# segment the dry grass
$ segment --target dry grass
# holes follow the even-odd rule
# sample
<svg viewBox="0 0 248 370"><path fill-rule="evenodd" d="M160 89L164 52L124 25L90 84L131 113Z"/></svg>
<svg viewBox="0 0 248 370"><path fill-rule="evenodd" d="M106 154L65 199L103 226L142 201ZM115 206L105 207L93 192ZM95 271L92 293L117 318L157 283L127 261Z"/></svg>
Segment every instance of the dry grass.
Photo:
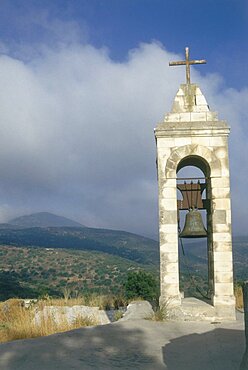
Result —
<svg viewBox="0 0 248 370"><path fill-rule="evenodd" d="M0 342L4 342L19 339L39 337L70 330L85 326L90 326L99 324L94 319L80 316L76 317L72 323L67 320L62 310L59 316L59 320L55 318L51 312L45 315L41 313L39 321L35 320L35 311L43 312L43 310L46 306L67 307L82 305L93 307L98 307L101 309L107 310L112 308L117 309L126 305L125 299L121 296L113 297L115 296L99 295L94 294L84 297L70 298L70 292L65 290L63 299L54 299L47 296L37 302L32 302L28 308L24 306L24 301L20 299L10 299L5 302L0 302Z"/></svg>
<svg viewBox="0 0 248 370"><path fill-rule="evenodd" d="M169 300L161 304L154 307L153 308L154 311L152 315L146 319L148 319L154 321L161 321L159 322L165 321L168 319L169 315Z"/></svg>
<svg viewBox="0 0 248 370"><path fill-rule="evenodd" d="M35 314L35 307L25 308L23 305L23 301L18 299L11 299L7 301L0 303L0 342L10 341L19 339L39 337L70 330L85 326L95 325L98 323L89 318L84 318L79 316L71 323L68 322L65 317L61 316L59 323L55 321L54 317L52 315L41 315L39 322L35 322L34 318Z"/></svg>
<svg viewBox="0 0 248 370"><path fill-rule="evenodd" d="M74 298L67 298L69 297L57 299L48 297L48 296L44 299L39 301L38 303L41 308L45 306L64 306L71 307L77 305L83 305L91 307L99 307L99 309L107 310L112 309L118 309L127 305L125 298L121 296L103 295L91 294L91 295Z"/></svg>
<svg viewBox="0 0 248 370"><path fill-rule="evenodd" d="M243 309L244 306L243 297L242 287L240 285L236 285L234 290L235 294L236 302L236 308L241 309Z"/></svg>

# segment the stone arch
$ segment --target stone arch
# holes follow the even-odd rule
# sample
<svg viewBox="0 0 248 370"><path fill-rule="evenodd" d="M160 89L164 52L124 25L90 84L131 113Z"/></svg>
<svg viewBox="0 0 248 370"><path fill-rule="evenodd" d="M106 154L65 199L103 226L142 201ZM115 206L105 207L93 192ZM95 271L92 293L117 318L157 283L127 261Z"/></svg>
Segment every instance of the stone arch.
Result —
<svg viewBox="0 0 248 370"><path fill-rule="evenodd" d="M187 145L179 147L171 151L170 155L166 162L165 173L166 178L176 178L176 174L180 167L180 162L186 164L188 159L188 164L190 159L198 158L198 162L205 163L206 167L205 172L205 176L221 176L221 172L222 166L221 161L217 157L213 151L208 148L204 146L195 144L190 144L192 145Z"/></svg>

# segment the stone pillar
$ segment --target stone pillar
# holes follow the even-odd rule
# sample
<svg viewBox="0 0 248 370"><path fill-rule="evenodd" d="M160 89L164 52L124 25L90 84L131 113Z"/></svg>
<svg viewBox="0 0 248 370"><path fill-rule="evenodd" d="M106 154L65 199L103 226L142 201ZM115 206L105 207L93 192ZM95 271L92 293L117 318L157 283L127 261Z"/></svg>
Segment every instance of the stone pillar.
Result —
<svg viewBox="0 0 248 370"><path fill-rule="evenodd" d="M181 304L181 300L179 290L179 276L178 253L177 231L178 227L177 216L177 202L176 179L165 178L162 180L160 200L159 210L160 208L159 216L160 224L159 228L160 242L160 273L161 289L160 304L164 304L172 306L176 306Z"/></svg>
<svg viewBox="0 0 248 370"><path fill-rule="evenodd" d="M213 263L214 269L213 273L214 279L213 304L216 308L218 315L233 318L235 317L235 303L233 281L233 267L232 246L231 223L231 213L230 192L228 163L226 162L222 167L222 176L220 177L212 178L211 184L212 186L212 197L211 201L212 209L212 225L213 231L212 235L213 245ZM224 153L227 150L222 149Z"/></svg>

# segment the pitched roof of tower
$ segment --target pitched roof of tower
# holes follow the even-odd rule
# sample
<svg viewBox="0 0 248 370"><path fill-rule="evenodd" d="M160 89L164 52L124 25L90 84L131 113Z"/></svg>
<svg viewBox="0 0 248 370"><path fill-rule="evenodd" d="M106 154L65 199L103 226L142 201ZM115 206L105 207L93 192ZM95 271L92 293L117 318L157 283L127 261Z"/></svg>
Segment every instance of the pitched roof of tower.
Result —
<svg viewBox="0 0 248 370"><path fill-rule="evenodd" d="M165 115L164 122L179 122L214 121L218 121L217 112L211 112L208 104L198 85L194 84L181 84L179 89L174 99L172 107L171 112Z"/></svg>

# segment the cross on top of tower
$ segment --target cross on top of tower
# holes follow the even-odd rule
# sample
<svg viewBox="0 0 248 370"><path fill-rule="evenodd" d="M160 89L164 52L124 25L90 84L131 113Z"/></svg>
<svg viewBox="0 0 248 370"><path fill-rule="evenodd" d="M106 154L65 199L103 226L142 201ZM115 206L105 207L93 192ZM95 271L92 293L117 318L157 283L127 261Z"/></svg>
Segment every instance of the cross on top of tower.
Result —
<svg viewBox="0 0 248 370"><path fill-rule="evenodd" d="M189 47L186 47L185 50L185 61L179 61L171 62L170 61L169 66L173 66L184 65L186 66L186 83L189 84L190 84L190 65L199 64L206 64L206 60L189 60Z"/></svg>

